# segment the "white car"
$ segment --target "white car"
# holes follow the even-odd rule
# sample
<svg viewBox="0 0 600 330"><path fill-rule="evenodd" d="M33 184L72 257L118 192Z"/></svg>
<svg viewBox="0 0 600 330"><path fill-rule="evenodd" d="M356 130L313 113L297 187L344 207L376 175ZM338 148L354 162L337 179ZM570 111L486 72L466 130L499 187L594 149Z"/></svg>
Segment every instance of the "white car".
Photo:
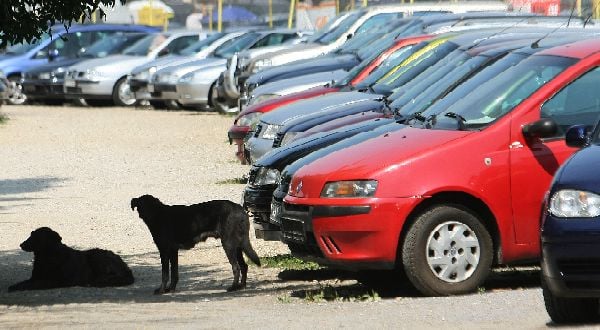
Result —
<svg viewBox="0 0 600 330"><path fill-rule="evenodd" d="M206 36L206 34L192 31L184 31L182 32L165 32L150 35L140 40L128 48L120 55L109 56L104 58L84 61L68 68L64 85L65 97L71 99L85 99L89 105L102 105L110 103L121 106L131 106L137 102L127 84L127 76L133 68L153 60L159 57L182 49Z"/></svg>

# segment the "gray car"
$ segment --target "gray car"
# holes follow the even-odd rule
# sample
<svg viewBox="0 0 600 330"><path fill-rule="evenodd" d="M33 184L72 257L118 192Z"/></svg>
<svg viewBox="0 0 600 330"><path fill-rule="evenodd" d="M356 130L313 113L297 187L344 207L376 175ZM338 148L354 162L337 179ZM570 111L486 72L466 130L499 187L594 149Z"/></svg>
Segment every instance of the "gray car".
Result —
<svg viewBox="0 0 600 330"><path fill-rule="evenodd" d="M126 79L132 68L151 61L157 58L182 49L206 36L206 34L192 31L182 31L180 32L165 32L150 35L140 40L127 49L121 54L98 59L84 61L68 68L64 85L65 97L73 99L84 98L89 105L103 105L107 103L123 106L131 106L137 102L130 90Z"/></svg>

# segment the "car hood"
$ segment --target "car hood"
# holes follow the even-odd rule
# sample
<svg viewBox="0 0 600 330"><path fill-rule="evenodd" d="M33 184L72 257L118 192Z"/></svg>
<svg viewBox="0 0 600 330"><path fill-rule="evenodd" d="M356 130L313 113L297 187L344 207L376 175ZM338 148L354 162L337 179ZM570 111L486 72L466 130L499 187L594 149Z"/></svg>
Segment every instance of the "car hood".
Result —
<svg viewBox="0 0 600 330"><path fill-rule="evenodd" d="M576 189L599 193L600 193L600 178L597 174L597 170L600 166L600 146L596 145L592 145L577 152L563 165L558 173L557 173L553 190L566 189Z"/></svg>
<svg viewBox="0 0 600 330"><path fill-rule="evenodd" d="M351 103L371 100L376 99L381 97L381 95L352 91L354 92L338 92L326 94L318 97L302 100L287 105L266 114L261 119L261 121L268 124L283 125L290 121L295 120L300 117L321 112L333 111L333 110Z"/></svg>
<svg viewBox="0 0 600 330"><path fill-rule="evenodd" d="M179 64L183 61L192 61L197 59L193 57L182 56L176 55L168 55L170 56L161 57L144 64L138 66L131 70L131 74L136 74L148 70L152 67L156 67L158 69L165 68L163 67Z"/></svg>
<svg viewBox="0 0 600 330"><path fill-rule="evenodd" d="M259 71L248 78L248 84L262 84L269 82L295 77L300 75L328 71L332 71L340 69L345 70L349 70L360 63L357 57L353 54L341 54L343 55L327 56L320 56L316 58L295 61L283 66L278 66Z"/></svg>
<svg viewBox="0 0 600 330"><path fill-rule="evenodd" d="M90 70L94 70L109 73L122 74L129 73L132 68L146 63L152 59L145 56L116 55L115 55L109 56L103 58L86 60L70 67L70 70L83 71Z"/></svg>
<svg viewBox="0 0 600 330"><path fill-rule="evenodd" d="M24 72L29 73L51 72L52 71L58 68L63 67L68 67L76 64L83 61L89 60L90 59L80 58L71 58L73 59L69 59L51 62L50 63L33 67L28 70L24 70Z"/></svg>
<svg viewBox="0 0 600 330"><path fill-rule="evenodd" d="M214 58L209 58L198 60L189 61L176 65L168 66L164 68L157 72L156 74L189 72L194 71L198 69L218 66L222 66L226 65L227 59L212 57Z"/></svg>
<svg viewBox="0 0 600 330"><path fill-rule="evenodd" d="M453 141L475 133L466 131L435 130L406 127L402 129L396 129L386 132L380 129L371 132L380 133L375 136L358 143L328 153L299 169L294 178L293 187L301 180L306 188L301 197L318 197L324 182L344 180L369 179L384 181L386 176L395 175L399 171L403 171L407 176L410 171L405 169L420 158L426 157L426 154L439 152L446 145ZM381 128L389 128L389 124Z"/></svg>
<svg viewBox="0 0 600 330"><path fill-rule="evenodd" d="M288 63L293 61L311 58L327 53L334 49L329 45L325 45L314 43L308 43L306 44L297 44L287 49L282 50L261 55L256 57L255 61L266 59L271 59L271 65L275 66Z"/></svg>
<svg viewBox="0 0 600 330"><path fill-rule="evenodd" d="M323 86L328 83L342 79L346 76L348 72L344 70L337 70L333 71L321 72L303 75L274 82L259 86L251 93L254 95L273 94L280 95L286 95L302 91L319 86Z"/></svg>

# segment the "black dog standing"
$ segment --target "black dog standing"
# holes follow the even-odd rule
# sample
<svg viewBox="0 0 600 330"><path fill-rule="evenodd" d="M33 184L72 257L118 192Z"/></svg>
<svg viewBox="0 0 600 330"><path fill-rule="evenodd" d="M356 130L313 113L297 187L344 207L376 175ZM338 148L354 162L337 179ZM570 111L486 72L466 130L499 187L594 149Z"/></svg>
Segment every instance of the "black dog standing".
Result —
<svg viewBox="0 0 600 330"><path fill-rule="evenodd" d="M137 209L139 216L147 226L159 251L162 268L162 279L161 286L153 293L158 294L174 291L178 282L178 249L192 249L198 242L205 241L208 237L220 238L228 260L232 267L234 277L233 284L226 291L232 291L240 289L246 286L247 273L248 267L244 259L243 254L247 255L252 262L260 266L260 260L250 243L249 235L250 225L248 216L241 206L230 201L224 200L216 200L190 205L165 205L158 199L150 195L145 195L131 200L131 210ZM169 278L169 266L170 264L171 283L167 286Z"/></svg>
<svg viewBox="0 0 600 330"><path fill-rule="evenodd" d="M134 281L133 274L124 261L117 255L110 251L99 249L94 249L83 251L76 250L63 244L61 236L48 227L41 227L32 232L29 238L20 245L23 250L34 253L33 269L31 278L8 287L8 291L49 289L73 286L81 286L102 287L131 285Z"/></svg>

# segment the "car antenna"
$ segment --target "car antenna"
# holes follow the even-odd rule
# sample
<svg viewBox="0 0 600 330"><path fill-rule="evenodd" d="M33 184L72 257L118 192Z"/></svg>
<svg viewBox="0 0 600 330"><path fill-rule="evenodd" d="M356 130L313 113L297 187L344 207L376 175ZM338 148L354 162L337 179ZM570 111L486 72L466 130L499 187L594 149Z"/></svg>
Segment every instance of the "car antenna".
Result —
<svg viewBox="0 0 600 330"><path fill-rule="evenodd" d="M588 22L590 22L591 18L592 18L593 14L596 10L597 9L597 5L598 4L594 3L589 14L584 21L583 27L585 28Z"/></svg>
<svg viewBox="0 0 600 330"><path fill-rule="evenodd" d="M539 48L539 42L547 37L556 31L564 25L564 23L563 23L551 31L550 31L539 39L533 42L530 47L533 49L535 49ZM574 11L576 2L574 2L573 6L572 6L570 14L568 19L566 23L566 27L568 27L571 19L573 16Z"/></svg>

